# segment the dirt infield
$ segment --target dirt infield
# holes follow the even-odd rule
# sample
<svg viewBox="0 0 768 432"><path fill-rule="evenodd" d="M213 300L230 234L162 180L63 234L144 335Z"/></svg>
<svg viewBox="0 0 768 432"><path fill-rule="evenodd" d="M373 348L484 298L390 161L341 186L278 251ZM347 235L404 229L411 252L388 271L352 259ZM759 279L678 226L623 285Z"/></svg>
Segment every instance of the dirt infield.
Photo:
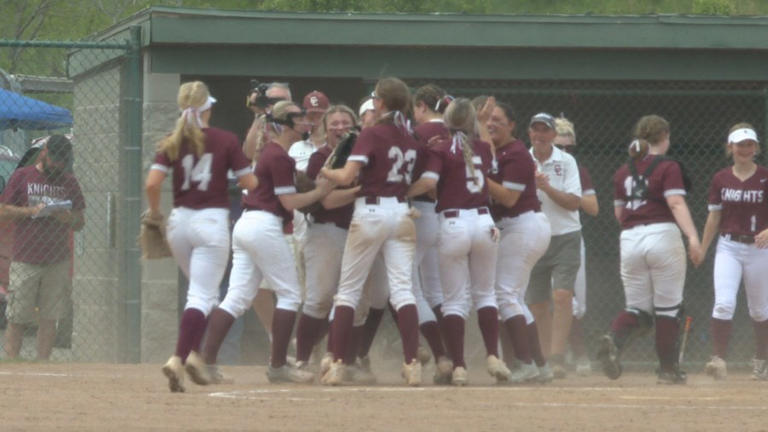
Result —
<svg viewBox="0 0 768 432"><path fill-rule="evenodd" d="M683 430L714 430L725 431L768 430L768 405L765 400L768 383L750 381L747 374L732 375L727 382L714 383L708 376L691 374L688 386L658 386L650 374L629 374L614 383L596 374L588 378L570 378L547 385L512 387L495 386L478 368L470 371L471 386L460 389L427 385L420 388L405 388L394 374L381 378L378 385L370 387L340 387L271 385L266 382L263 367L227 367L224 371L237 380L234 385L202 387L187 382L187 394L170 394L158 365L48 364L0 363L0 431L29 430L192 430L327 431L365 430L424 431L593 430L650 431Z"/></svg>

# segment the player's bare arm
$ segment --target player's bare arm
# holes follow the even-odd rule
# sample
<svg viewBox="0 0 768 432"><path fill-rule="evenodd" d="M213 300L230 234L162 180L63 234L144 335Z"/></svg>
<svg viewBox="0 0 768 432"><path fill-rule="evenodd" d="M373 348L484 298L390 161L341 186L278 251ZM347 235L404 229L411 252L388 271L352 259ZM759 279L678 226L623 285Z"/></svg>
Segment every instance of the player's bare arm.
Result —
<svg viewBox="0 0 768 432"><path fill-rule="evenodd" d="M315 182L315 189L303 193L287 194L278 196L279 201L286 210L291 211L310 205L320 200L331 192L336 186L336 184L323 176L319 176Z"/></svg>
<svg viewBox="0 0 768 432"><path fill-rule="evenodd" d="M488 185L491 198L496 202L501 204L509 208L513 207L517 202L522 194L522 192L507 188L494 181L489 178L485 178Z"/></svg>
<svg viewBox="0 0 768 432"><path fill-rule="evenodd" d="M255 189L258 185L258 181L253 173L249 173L242 176L238 177L238 187L245 190L251 190Z"/></svg>
<svg viewBox="0 0 768 432"><path fill-rule="evenodd" d="M435 189L437 185L437 180L433 178L422 177L420 179L410 186L406 197L410 198L424 194Z"/></svg>
<svg viewBox="0 0 768 432"><path fill-rule="evenodd" d="M694 266L698 267L701 263L703 259L702 247L700 243L697 231L691 217L690 212L683 196L681 195L671 195L665 198L676 222L688 240L689 250L689 256Z"/></svg>
<svg viewBox="0 0 768 432"><path fill-rule="evenodd" d="M582 196L580 205L582 210L587 214L591 216L597 216L599 212L599 208L597 196L595 194Z"/></svg>
<svg viewBox="0 0 768 432"><path fill-rule="evenodd" d="M166 176L166 173L160 170L153 170L155 169L149 171L145 184L145 188L150 215L156 215L160 214L160 201L162 184Z"/></svg>
<svg viewBox="0 0 768 432"><path fill-rule="evenodd" d="M358 175L362 167L362 163L357 161L350 161L348 160L343 168L333 169L324 168L321 170L321 174L332 182L341 186L346 186L351 184Z"/></svg>
<svg viewBox="0 0 768 432"><path fill-rule="evenodd" d="M322 199L321 203L324 209L329 210L345 206L351 203L356 199L357 195L361 188L361 186L357 186L349 189L338 189L331 192Z"/></svg>
<svg viewBox="0 0 768 432"><path fill-rule="evenodd" d="M706 256L709 246L719 231L722 214L722 210L711 210L708 214L703 233L701 245L702 255L704 257Z"/></svg>

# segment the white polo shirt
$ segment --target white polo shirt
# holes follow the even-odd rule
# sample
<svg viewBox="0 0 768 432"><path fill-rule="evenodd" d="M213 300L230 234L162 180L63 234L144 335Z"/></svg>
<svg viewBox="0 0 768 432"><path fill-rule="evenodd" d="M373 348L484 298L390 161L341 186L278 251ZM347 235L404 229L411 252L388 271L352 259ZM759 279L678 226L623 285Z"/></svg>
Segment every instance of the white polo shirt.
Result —
<svg viewBox="0 0 768 432"><path fill-rule="evenodd" d="M317 149L310 140L301 140L292 144L288 152L289 156L295 160L296 164L296 171L306 171L310 157Z"/></svg>
<svg viewBox="0 0 768 432"><path fill-rule="evenodd" d="M563 192L581 197L582 193L578 167L575 159L569 154L553 146L553 150L549 159L541 163L535 158L532 146L530 152L535 162L538 171L547 175L551 186ZM552 235L561 235L581 230L580 220L578 210L570 211L557 204L543 191L537 189L537 195L542 204L542 210L550 222Z"/></svg>

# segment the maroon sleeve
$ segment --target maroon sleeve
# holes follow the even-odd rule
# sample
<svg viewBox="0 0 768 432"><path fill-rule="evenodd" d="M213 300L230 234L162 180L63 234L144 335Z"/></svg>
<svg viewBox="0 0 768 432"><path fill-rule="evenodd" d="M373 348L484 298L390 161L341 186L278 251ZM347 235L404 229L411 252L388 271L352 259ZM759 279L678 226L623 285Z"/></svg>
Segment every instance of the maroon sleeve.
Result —
<svg viewBox="0 0 768 432"><path fill-rule="evenodd" d="M579 164L579 171L582 191L582 195L595 195L594 186L590 174L586 167Z"/></svg>
<svg viewBox="0 0 768 432"><path fill-rule="evenodd" d="M324 152L319 151L315 151L310 157L307 166L306 173L309 178L314 180L317 176L325 163L327 156Z"/></svg>
<svg viewBox="0 0 768 432"><path fill-rule="evenodd" d="M364 165L368 165L375 149L376 139L373 132L375 128L371 127L363 130L357 139L347 160L360 162Z"/></svg>
<svg viewBox="0 0 768 432"><path fill-rule="evenodd" d="M530 157L530 154L526 151L517 151L509 154L509 157L505 160L499 162L499 169L503 186L512 190L523 191L527 185L528 181L535 174L535 165Z"/></svg>
<svg viewBox="0 0 768 432"><path fill-rule="evenodd" d="M165 151L160 151L156 153L154 164L159 165L161 165L169 169L172 165L172 163L169 159Z"/></svg>
<svg viewBox="0 0 768 432"><path fill-rule="evenodd" d="M85 200L80 187L79 183L73 175L71 178L69 184L69 196L72 202L72 210L82 210L86 208Z"/></svg>
<svg viewBox="0 0 768 432"><path fill-rule="evenodd" d="M668 195L685 195L686 193L681 169L679 163L673 161L669 163L664 171L662 181L662 188L665 197Z"/></svg>
<svg viewBox="0 0 768 432"><path fill-rule="evenodd" d="M247 157L244 154L238 142L236 137L233 136L233 138L229 143L229 150L228 155L230 168L236 177L239 177L248 174L251 170L251 164Z"/></svg>
<svg viewBox="0 0 768 432"><path fill-rule="evenodd" d="M270 168L275 195L287 194L292 193L296 193L295 184L295 161L286 153L275 157Z"/></svg>
<svg viewBox="0 0 768 432"><path fill-rule="evenodd" d="M441 150L443 147L443 145L435 145L426 149L426 160L422 174L422 176L427 173L434 173L439 177L442 171L443 167L443 155Z"/></svg>

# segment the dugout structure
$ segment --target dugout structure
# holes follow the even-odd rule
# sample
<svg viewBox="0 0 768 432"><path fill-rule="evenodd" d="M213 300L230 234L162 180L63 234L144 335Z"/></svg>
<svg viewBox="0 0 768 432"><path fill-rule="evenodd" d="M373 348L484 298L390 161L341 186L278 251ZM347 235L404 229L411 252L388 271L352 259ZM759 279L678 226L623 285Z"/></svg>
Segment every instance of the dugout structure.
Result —
<svg viewBox="0 0 768 432"><path fill-rule="evenodd" d="M768 17L638 16L481 16L451 15L270 13L155 7L142 11L93 37L94 43L135 43L138 54L133 72L115 74L112 67L131 55L129 49L84 61L83 50L68 50L67 78L74 80L75 96L72 105L75 129L107 112L77 95L79 89L88 89L89 98L115 101L113 113L88 128L140 135L138 146L125 146L121 140L105 140L114 155L115 171L98 175L109 185L115 173L130 173L131 178L114 183L112 203L88 216L84 237L94 230L114 233L109 243L131 255L127 262L106 253L76 258L76 268L95 268L90 280L74 283L89 287L108 279L101 288L101 307L126 318L115 327L106 313L81 316L90 327L111 329L106 336L96 335L84 360L163 361L174 344L183 289L171 260L139 264L131 236L143 203L136 197L159 138L170 130L178 113L175 100L179 83L197 78L205 81L218 100L211 123L244 136L253 117L244 105L250 79L290 82L295 101L311 90L323 90L333 102L344 102L356 108L361 97L369 93L378 76L395 75L414 87L433 81L458 97L491 94L517 108L519 134L524 140L528 117L537 112L563 113L576 124L579 162L590 168L601 208L599 217L582 216L587 253L588 305L585 325L589 343L607 328L609 319L624 305L617 258L619 228L613 218L611 176L624 160L632 126L640 116L656 112L672 122L672 156L683 160L695 186L687 200L700 232L706 217L706 193L712 174L729 163L723 152L728 128L739 120L753 123L764 139L768 126ZM712 253L700 270L689 269L686 285L686 313L694 317L687 358L701 362L709 356L708 322L712 304ZM752 332L741 293L732 340L732 361L747 361L751 356ZM651 338L636 345L626 357L651 364L655 361ZM124 354L112 345L134 340L136 347ZM170 188L164 191L166 209L170 209ZM135 97L127 95L134 84L139 87ZM116 219L107 214L118 203ZM138 117L127 122L128 113Z"/></svg>

